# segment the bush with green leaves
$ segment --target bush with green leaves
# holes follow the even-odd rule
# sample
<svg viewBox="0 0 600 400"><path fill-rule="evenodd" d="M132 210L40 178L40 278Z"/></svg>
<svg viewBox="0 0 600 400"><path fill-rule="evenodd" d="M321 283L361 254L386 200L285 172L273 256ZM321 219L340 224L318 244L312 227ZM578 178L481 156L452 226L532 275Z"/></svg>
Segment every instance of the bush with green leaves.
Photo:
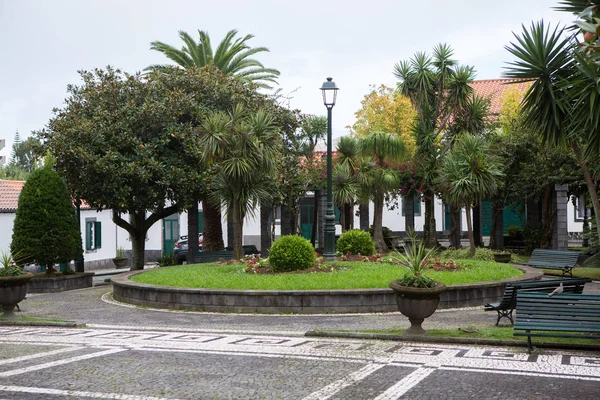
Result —
<svg viewBox="0 0 600 400"><path fill-rule="evenodd" d="M157 261L159 267L165 267L179 265L179 261L175 255L171 254L163 254ZM117 257L118 259L119 255L117 252Z"/></svg>
<svg viewBox="0 0 600 400"><path fill-rule="evenodd" d="M80 257L83 252L81 236L75 209L65 183L55 170L49 167L44 167L31 173L20 194L13 229L12 241L9 249L13 255L18 254L20 259L47 266L47 274L53 273L53 264L67 263ZM17 258L16 263L22 264Z"/></svg>
<svg viewBox="0 0 600 400"><path fill-rule="evenodd" d="M345 255L349 252L354 255L358 254L366 256L370 256L375 252L375 248L373 238L368 232L357 229L345 231L337 241L337 251Z"/></svg>
<svg viewBox="0 0 600 400"><path fill-rule="evenodd" d="M281 237L274 242L269 251L269 263L273 272L282 272L300 270L309 268L313 266L315 262L315 250L309 241L301 236L293 235L289 235Z"/></svg>
<svg viewBox="0 0 600 400"><path fill-rule="evenodd" d="M437 255L443 259L471 259L470 255L470 248L462 248L460 249L450 249L442 251ZM475 256L472 259L486 261L494 261L494 251L490 249L486 248L481 248L477 247L475 252Z"/></svg>

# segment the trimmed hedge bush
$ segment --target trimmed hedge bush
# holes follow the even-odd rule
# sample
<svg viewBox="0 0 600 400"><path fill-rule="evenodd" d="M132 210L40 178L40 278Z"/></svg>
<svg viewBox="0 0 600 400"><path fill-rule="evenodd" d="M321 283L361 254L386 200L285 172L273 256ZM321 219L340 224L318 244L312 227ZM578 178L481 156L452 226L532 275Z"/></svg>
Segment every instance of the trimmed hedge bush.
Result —
<svg viewBox="0 0 600 400"><path fill-rule="evenodd" d="M80 257L82 253L82 242L75 209L65 183L57 172L47 166L32 172L24 185L19 198L13 229L12 242L10 248L11 252L19 264L26 263L35 263L47 266L50 274L53 264L62 263L67 263Z"/></svg>
<svg viewBox="0 0 600 400"><path fill-rule="evenodd" d="M369 232L357 229L353 229L342 233L337 242L337 250L343 254L349 252L355 255L360 253L361 255L368 256L374 254L375 250L374 242Z"/></svg>
<svg viewBox="0 0 600 400"><path fill-rule="evenodd" d="M290 235L281 237L274 242L269 251L269 263L273 271L278 272L295 271L309 268L313 266L315 262L315 250L309 241L301 236L293 235Z"/></svg>

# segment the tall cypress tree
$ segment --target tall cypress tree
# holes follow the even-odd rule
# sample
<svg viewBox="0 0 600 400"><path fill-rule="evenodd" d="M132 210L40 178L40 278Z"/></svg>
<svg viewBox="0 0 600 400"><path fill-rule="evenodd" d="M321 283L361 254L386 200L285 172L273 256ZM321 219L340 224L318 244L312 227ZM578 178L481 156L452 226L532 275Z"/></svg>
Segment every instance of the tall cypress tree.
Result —
<svg viewBox="0 0 600 400"><path fill-rule="evenodd" d="M77 220L76 212L65 183L55 170L47 166L31 173L20 194L13 230L11 252L21 264L34 262L41 265L46 265L48 274L52 274L53 265L57 263L66 263L81 256L82 252L82 242Z"/></svg>

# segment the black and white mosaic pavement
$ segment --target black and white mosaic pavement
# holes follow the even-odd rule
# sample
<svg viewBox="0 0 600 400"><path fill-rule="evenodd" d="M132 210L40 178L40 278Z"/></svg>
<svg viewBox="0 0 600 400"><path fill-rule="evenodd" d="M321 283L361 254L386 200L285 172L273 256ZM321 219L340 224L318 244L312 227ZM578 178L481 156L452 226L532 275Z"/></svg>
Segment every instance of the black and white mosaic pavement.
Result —
<svg viewBox="0 0 600 400"><path fill-rule="evenodd" d="M344 340L283 336L234 335L195 331L119 329L73 329L14 327L0 327L0 399L120 399L125 400L178 399L371 399L383 400L404 398L409 399L600 399L600 353L546 351L541 354L529 355L526 350L448 345L425 345L369 340Z"/></svg>

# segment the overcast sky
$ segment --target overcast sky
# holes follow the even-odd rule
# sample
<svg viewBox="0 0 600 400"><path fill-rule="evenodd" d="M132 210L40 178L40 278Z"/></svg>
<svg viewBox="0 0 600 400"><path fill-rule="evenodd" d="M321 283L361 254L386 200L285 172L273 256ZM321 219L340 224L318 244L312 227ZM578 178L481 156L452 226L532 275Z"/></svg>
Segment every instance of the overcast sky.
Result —
<svg viewBox="0 0 600 400"><path fill-rule="evenodd" d="M395 62L409 58L417 51L430 51L436 43L445 42L453 47L457 61L476 67L477 79L501 78L504 64L512 58L504 48L513 38L513 32L521 32L521 25L542 19L556 23L569 24L574 19L570 14L553 11L558 0L483 0L423 1L346 0L312 1L241 0L205 1L100 0L55 1L0 0L0 37L2 48L0 62L0 139L6 139L7 144L0 154L9 156L16 129L24 139L34 130L43 128L51 116L53 107L62 107L68 83L80 83L77 71L111 65L129 72L139 71L151 64L167 62L162 54L149 49L151 41L158 40L180 47L178 30L184 30L197 37L197 30L209 31L214 48L228 30L237 29L241 35L252 34L256 37L248 42L253 47L265 46L271 51L256 56L264 65L281 70L279 86L285 94L291 94L290 106L312 114L326 115L319 88L326 77L331 76L341 90L333 114L333 135L338 136L348 133L345 127L354 123L354 115L370 86L382 84L394 86L396 82L392 72Z"/></svg>

